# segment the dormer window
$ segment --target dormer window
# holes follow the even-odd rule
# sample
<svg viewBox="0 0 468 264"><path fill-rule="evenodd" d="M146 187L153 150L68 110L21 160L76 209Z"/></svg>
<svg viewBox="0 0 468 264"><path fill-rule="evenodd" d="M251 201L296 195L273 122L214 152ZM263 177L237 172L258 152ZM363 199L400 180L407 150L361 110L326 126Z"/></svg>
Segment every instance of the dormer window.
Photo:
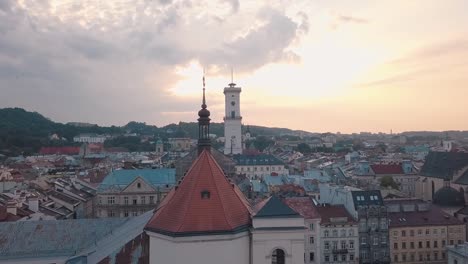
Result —
<svg viewBox="0 0 468 264"><path fill-rule="evenodd" d="M137 188L141 188L141 183L138 182L137 184Z"/></svg>
<svg viewBox="0 0 468 264"><path fill-rule="evenodd" d="M205 190L201 192L201 198L202 200L206 199L210 199L210 192L206 190Z"/></svg>

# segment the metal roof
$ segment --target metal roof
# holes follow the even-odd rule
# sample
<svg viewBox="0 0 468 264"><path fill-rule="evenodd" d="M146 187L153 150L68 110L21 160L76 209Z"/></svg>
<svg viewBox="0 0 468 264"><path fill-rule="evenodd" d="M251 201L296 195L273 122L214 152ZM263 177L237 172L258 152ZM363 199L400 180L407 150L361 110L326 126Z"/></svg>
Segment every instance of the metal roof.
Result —
<svg viewBox="0 0 468 264"><path fill-rule="evenodd" d="M175 169L161 168L163 169L126 169L116 170L107 175L99 186L98 188L98 192L103 192L109 190L122 190L126 187L138 177L142 178L149 184L156 188L159 186L171 185L175 185Z"/></svg>

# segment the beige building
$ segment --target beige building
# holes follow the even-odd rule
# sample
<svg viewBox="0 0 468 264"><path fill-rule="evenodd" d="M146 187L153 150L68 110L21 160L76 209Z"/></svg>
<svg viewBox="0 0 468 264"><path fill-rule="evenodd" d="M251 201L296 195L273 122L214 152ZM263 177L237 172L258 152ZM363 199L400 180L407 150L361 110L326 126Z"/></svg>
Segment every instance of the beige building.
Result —
<svg viewBox="0 0 468 264"><path fill-rule="evenodd" d="M146 212L154 209L159 202L166 196L175 183L175 169L147 169L129 170L125 169L114 171L107 175L98 188L95 210L96 217L126 217L137 216Z"/></svg>
<svg viewBox="0 0 468 264"><path fill-rule="evenodd" d="M402 200L398 201L388 201L386 204L388 208L388 216L390 224L390 252L392 263L447 263L446 246L460 244L464 243L466 239L465 226L463 222L443 211L440 207L418 200Z"/></svg>
<svg viewBox="0 0 468 264"><path fill-rule="evenodd" d="M183 151L181 152L189 151L192 147L192 139L188 138L169 138L168 141L171 151Z"/></svg>

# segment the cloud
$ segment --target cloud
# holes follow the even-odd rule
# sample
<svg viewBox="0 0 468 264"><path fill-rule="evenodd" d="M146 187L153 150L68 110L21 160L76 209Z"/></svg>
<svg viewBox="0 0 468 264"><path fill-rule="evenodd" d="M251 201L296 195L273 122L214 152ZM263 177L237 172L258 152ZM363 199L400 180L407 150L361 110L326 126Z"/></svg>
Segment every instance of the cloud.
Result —
<svg viewBox="0 0 468 264"><path fill-rule="evenodd" d="M79 120L105 124L122 124L130 120L138 120L162 124L175 121L173 115L160 115L160 112L181 113L181 118L186 118L186 112L195 111L199 106L198 98L173 96L171 89L180 79L174 69L196 59L208 67L217 68L235 66L237 72L251 72L273 62L298 60L298 56L287 50L292 41L300 37L301 25L277 9L265 8L260 4L250 13L241 13L239 1L227 0L233 10L217 9L213 1L195 2L162 0L154 1L100 1L84 0L78 4L71 1L55 6L52 1L30 2L26 1L19 5L14 0L0 1L0 87L1 93L0 106L18 106L37 111L59 121ZM236 20L215 21L212 17L226 17L235 12Z"/></svg>
<svg viewBox="0 0 468 264"><path fill-rule="evenodd" d="M369 20L349 15L345 15L334 12L331 12L330 15L332 19L330 24L330 28L334 30L343 25L348 24L354 24L359 25L359 24L363 25L369 23Z"/></svg>

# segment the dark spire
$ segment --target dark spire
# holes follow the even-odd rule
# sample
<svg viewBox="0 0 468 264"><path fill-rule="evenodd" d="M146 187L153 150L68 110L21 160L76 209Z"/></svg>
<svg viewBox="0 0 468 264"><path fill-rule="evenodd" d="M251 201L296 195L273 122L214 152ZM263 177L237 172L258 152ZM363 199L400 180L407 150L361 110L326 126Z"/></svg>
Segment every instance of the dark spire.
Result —
<svg viewBox="0 0 468 264"><path fill-rule="evenodd" d="M210 120L209 115L210 117L210 112L207 108L205 94L205 77L203 74L203 95L201 108L203 108L198 112L199 118L198 117L199 129L198 150L198 154L199 154L204 150L210 151L211 149L211 142L209 136Z"/></svg>

